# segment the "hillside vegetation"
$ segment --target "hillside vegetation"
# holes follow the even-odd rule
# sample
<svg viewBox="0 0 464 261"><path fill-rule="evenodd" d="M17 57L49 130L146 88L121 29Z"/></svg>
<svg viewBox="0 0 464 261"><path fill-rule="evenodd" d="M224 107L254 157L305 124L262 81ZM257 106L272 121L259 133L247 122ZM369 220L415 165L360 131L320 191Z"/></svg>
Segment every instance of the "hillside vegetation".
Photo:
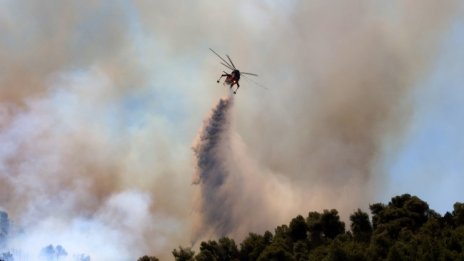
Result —
<svg viewBox="0 0 464 261"><path fill-rule="evenodd" d="M209 260L302 260L435 260L464 260L464 203L455 203L452 212L448 212L442 216L430 208L427 203L415 196L405 194L392 198L388 204L377 203L370 205L371 219L368 214L359 209L350 216L350 223L349 227L341 221L337 210L333 209L321 212L310 212L305 216L300 215L292 219L289 223L276 227L273 232L267 231L263 234L250 233L243 241L238 244L231 238L225 237L201 243L198 253L189 248L180 247L172 251L174 258L179 261L188 260L204 261ZM153 256L143 256L138 260L158 260Z"/></svg>

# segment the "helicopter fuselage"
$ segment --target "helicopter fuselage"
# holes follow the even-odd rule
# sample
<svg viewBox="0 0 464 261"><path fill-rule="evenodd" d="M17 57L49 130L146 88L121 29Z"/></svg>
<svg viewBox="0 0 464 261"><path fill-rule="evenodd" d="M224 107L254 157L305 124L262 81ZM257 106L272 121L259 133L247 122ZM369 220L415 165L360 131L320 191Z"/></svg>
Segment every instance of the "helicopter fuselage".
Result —
<svg viewBox="0 0 464 261"><path fill-rule="evenodd" d="M239 70L233 70L231 73L226 76L225 83L232 86L235 84L237 84L240 79L240 74Z"/></svg>

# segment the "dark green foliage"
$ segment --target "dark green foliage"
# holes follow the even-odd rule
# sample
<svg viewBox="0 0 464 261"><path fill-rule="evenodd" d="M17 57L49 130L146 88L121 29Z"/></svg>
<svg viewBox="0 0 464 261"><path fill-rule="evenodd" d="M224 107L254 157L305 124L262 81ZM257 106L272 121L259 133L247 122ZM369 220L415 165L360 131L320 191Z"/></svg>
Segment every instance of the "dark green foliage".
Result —
<svg viewBox="0 0 464 261"><path fill-rule="evenodd" d="M291 220L289 227L289 232L290 236L293 241L305 240L307 236L308 228L304 218L300 215L295 218Z"/></svg>
<svg viewBox="0 0 464 261"><path fill-rule="evenodd" d="M138 259L138 261L159 261L159 259L153 256L146 256L146 255Z"/></svg>
<svg viewBox="0 0 464 261"><path fill-rule="evenodd" d="M241 246L240 251L240 260L245 260L243 261L252 260L257 260L257 259L265 248L272 243L273 237L273 235L268 231L266 231L264 235L264 236L258 234L250 233L247 238L244 239L240 245Z"/></svg>
<svg viewBox="0 0 464 261"><path fill-rule="evenodd" d="M174 249L172 252L173 255L176 261L190 261L194 260L195 252L190 249L192 248L184 248L180 246L179 245L179 249Z"/></svg>
<svg viewBox="0 0 464 261"><path fill-rule="evenodd" d="M307 242L301 241L297 241L293 246L293 253L295 260L300 261L305 261L309 260L309 248Z"/></svg>
<svg viewBox="0 0 464 261"><path fill-rule="evenodd" d="M338 210L333 209L329 211L328 210L324 210L320 220L322 227L322 231L323 233L327 238L334 239L336 236L345 232L345 226L344 222L341 222L338 214Z"/></svg>
<svg viewBox="0 0 464 261"><path fill-rule="evenodd" d="M381 223L381 217L379 216L382 211L386 209L386 207L384 204L380 203L375 203L377 204L370 205L370 208L372 216L372 220L373 228L376 229L380 221Z"/></svg>
<svg viewBox="0 0 464 261"><path fill-rule="evenodd" d="M455 203L453 207L454 209L452 213L453 217L454 217L453 220L455 225L458 226L464 225L464 203L457 203L459 202Z"/></svg>
<svg viewBox="0 0 464 261"><path fill-rule="evenodd" d="M322 214L315 212L309 212L307 219L306 219L309 235L312 245L316 246L320 244L324 239L334 239L336 236L345 232L345 226L344 222L341 222L337 210L333 209L331 210L324 210Z"/></svg>
<svg viewBox="0 0 464 261"><path fill-rule="evenodd" d="M240 244L238 249L233 239L225 237L215 241L202 242L197 256L192 250L179 247L179 251L174 249L173 254L176 260L242 260L246 261L257 260L283 260L308 261L313 260L338 261L411 260L464 260L464 203L455 203L452 212L447 212L443 217L429 208L428 204L415 196L405 194L392 198L388 204L378 203L370 205L372 221L368 214L358 209L350 215L350 231L345 232L345 225L340 219L337 210L333 209L321 212L309 212L306 219L299 215L291 220L288 225L284 224L275 228L274 235L268 231L263 234L250 233Z"/></svg>
<svg viewBox="0 0 464 261"><path fill-rule="evenodd" d="M316 212L309 212L306 220L307 224L310 242L311 247L313 248L318 246L323 243L322 242L322 224L320 223L321 215L320 213Z"/></svg>
<svg viewBox="0 0 464 261"><path fill-rule="evenodd" d="M440 218L435 212L429 210L428 204L416 197L408 194L394 197L388 205L375 204L370 206L373 216L374 227L373 236L370 245L370 257L393 258L398 258L398 254L403 258L410 258L411 254L416 252L415 248L411 248L413 244L417 243L416 238L418 231L429 219L429 217ZM403 242L410 248L404 248Z"/></svg>
<svg viewBox="0 0 464 261"><path fill-rule="evenodd" d="M277 239L264 249L264 250L260 255L257 260L262 261L291 261L295 260L290 249L289 250L287 246L282 238L277 238Z"/></svg>
<svg viewBox="0 0 464 261"><path fill-rule="evenodd" d="M218 242L214 241L202 242L200 246L200 251L194 259L198 261L219 260L227 261L234 260L239 260L239 252L236 245L234 240L226 237L222 237Z"/></svg>
<svg viewBox="0 0 464 261"><path fill-rule="evenodd" d="M290 234L290 230L288 226L286 225L280 225L282 226L278 226L275 230L275 234L273 238L273 243L278 242L284 246L288 249L291 249L292 247L293 242L291 237Z"/></svg>
<svg viewBox="0 0 464 261"><path fill-rule="evenodd" d="M372 233L372 226L370 222L368 214L358 209L357 211L350 216L351 225L351 229L355 241L368 243L370 241Z"/></svg>
<svg viewBox="0 0 464 261"><path fill-rule="evenodd" d="M323 259L321 260L328 261L345 261L349 260L348 255L344 249L343 250L342 246L336 241L329 246L329 249L326 257Z"/></svg>

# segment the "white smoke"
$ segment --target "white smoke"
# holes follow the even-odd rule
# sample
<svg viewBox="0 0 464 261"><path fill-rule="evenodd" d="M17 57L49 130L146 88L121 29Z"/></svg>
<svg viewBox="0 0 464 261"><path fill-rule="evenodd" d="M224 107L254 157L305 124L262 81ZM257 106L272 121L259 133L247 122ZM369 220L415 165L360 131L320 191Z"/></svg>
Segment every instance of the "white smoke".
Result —
<svg viewBox="0 0 464 261"><path fill-rule="evenodd" d="M36 221L28 226L22 228L24 232L13 235L9 247L15 249L20 249L23 254L28 257L26 260L36 259L44 246L48 244L61 244L70 255L59 260L73 260L73 254L83 253L89 255L92 260L132 260L136 257L134 251L142 255L146 248L143 236L134 236L135 234L142 235L147 231L153 231L153 226L160 222L170 223L162 217L152 215L149 210L150 200L148 195L133 191L126 191L114 195L106 201L96 213L90 216L79 216L69 219L64 219L51 215ZM160 238L157 246L162 247L165 242ZM56 212L62 211L57 207Z"/></svg>
<svg viewBox="0 0 464 261"><path fill-rule="evenodd" d="M15 255L16 260L29 260L37 258L42 248L50 244L63 246L70 255L59 259L72 260L74 254L86 254L93 260L131 260L148 253L158 253L170 248L174 238L186 229L172 211L163 207L163 190L157 190L151 178L144 176L147 170L142 167L155 171L163 168L159 161L151 161L156 165L133 168L139 158L133 154L140 151L140 147L132 148L127 143L116 138L124 136L135 145L143 134L139 131L132 131L122 124L125 120L119 118L124 111L117 107L118 102L107 95L113 84L106 74L96 68L91 70L59 74L50 79L48 96L28 100L24 108L5 106L6 111L0 134L0 141L3 145L0 149L0 177L4 196L2 203L14 222L14 228L9 234L6 249L19 249L22 255ZM139 178L144 178L147 188L133 186ZM159 148L155 139L148 137L155 148ZM148 124L159 124L152 119Z"/></svg>
<svg viewBox="0 0 464 261"><path fill-rule="evenodd" d="M406 98L434 61L437 48L462 4L455 0L393 1L387 4L368 0L341 3L336 1L227 1L213 4L205 0L179 4L171 1L101 1L5 0L0 3L0 181L0 204L14 221L19 237L10 243L19 248L23 245L32 258L36 256L41 247L60 244L70 253L114 257L116 251L133 260L144 253L168 260L172 248L187 244L190 237L208 237L209 233L242 236L245 232L271 229L294 215L323 208L337 208L345 218L353 210L370 202L388 182L377 167L382 164L384 143L394 146L407 126L410 108ZM225 132L228 140L214 158L227 172L227 178L218 189L210 179L205 179L205 185L189 186L193 166L190 145L211 102L225 91L222 87L213 86L220 71L216 58L209 54L208 46L229 53L241 70L256 72L271 91L261 93L243 81ZM194 188L202 191L194 205L202 218L191 234L191 199ZM74 246L75 238L83 239L88 234L87 241L101 246L104 253L94 253L91 245ZM228 214L208 227L205 220L212 220L221 204L232 208L223 210ZM28 232L37 244L27 243ZM62 243L48 235L61 235ZM86 234L85 227L98 233ZM122 235L124 239L109 241Z"/></svg>

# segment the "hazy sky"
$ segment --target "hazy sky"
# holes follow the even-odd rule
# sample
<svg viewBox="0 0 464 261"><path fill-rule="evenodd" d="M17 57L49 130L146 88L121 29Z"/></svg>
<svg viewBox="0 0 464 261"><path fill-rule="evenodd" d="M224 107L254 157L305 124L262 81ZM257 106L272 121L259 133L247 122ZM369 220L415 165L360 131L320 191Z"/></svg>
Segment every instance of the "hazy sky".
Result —
<svg viewBox="0 0 464 261"><path fill-rule="evenodd" d="M337 208L344 219L359 206L366 211L369 203L386 202L394 195L407 192L419 196L441 213L451 209L454 202L463 200L464 169L463 110L464 26L463 5L459 0L425 1L396 0L386 3L372 0L336 1L328 0L204 1L78 1L0 0L0 205L15 222L16 237L8 244L32 257L48 244L61 244L71 254L88 254L96 260L131 260L146 253L166 257L178 244L188 246L192 239L192 216L196 210L192 198L198 188L192 185L195 168L192 146L211 110L221 97L229 95L228 88L215 82L225 68L208 48L230 55L239 69L259 74L257 81L269 89L263 89L244 79L234 100L230 125L231 149L219 158L229 157L242 189L228 188L225 198L234 198L234 216L244 217L230 234L239 239L245 231L262 232L308 211ZM242 213L277 213L274 220L266 219L250 222Z"/></svg>
<svg viewBox="0 0 464 261"><path fill-rule="evenodd" d="M453 202L462 201L463 194L459 188L464 183L464 179L461 171L464 167L462 159L464 155L463 142L461 131L464 127L462 121L464 110L460 105L464 99L464 93L461 88L464 78L462 74L464 51L459 48L464 42L464 24L462 19L456 19L450 26L448 33L440 46L439 55L432 67L431 72L418 83L426 87L420 92L411 93L411 101L414 105L414 115L407 131L405 141L395 155L391 155L391 160L388 165L391 181L389 192L381 197L386 200L390 195L407 192L418 195L425 200L436 210L442 213L449 211Z"/></svg>

